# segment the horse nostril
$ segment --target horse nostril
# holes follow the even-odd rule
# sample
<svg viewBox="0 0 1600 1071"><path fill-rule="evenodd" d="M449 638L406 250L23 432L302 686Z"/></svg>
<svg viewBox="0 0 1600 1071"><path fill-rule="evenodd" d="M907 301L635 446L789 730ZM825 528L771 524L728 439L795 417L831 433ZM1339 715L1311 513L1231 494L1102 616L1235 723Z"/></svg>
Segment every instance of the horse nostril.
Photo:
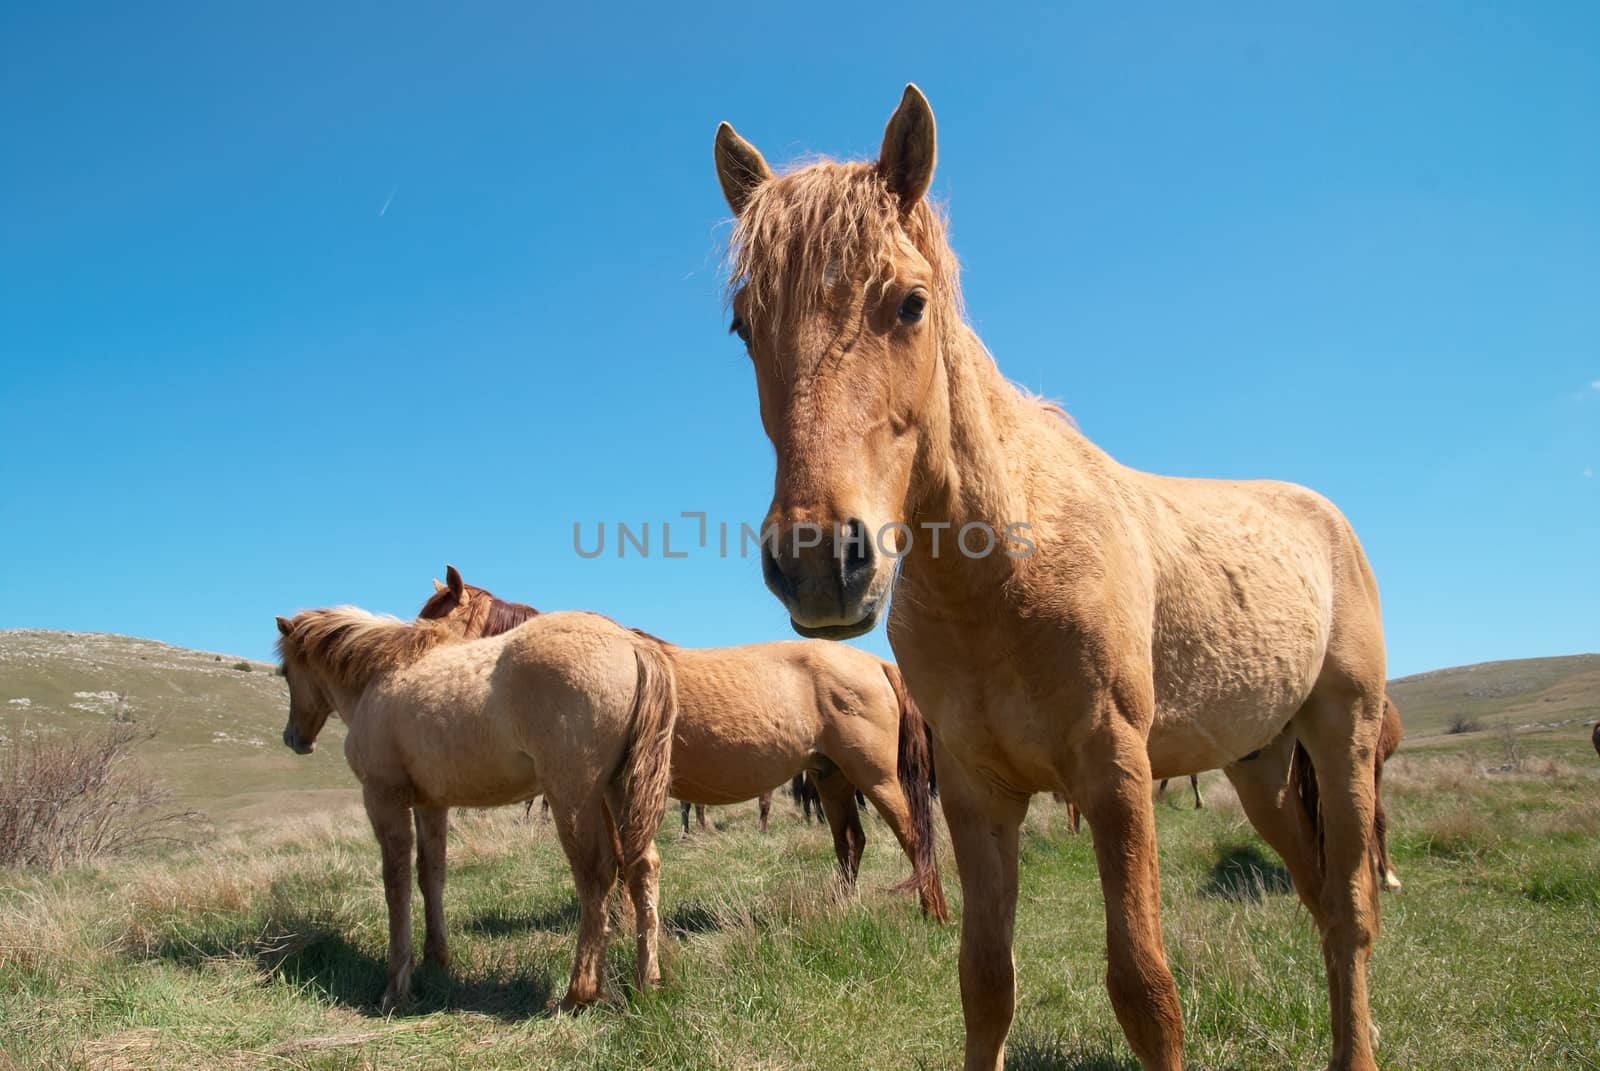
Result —
<svg viewBox="0 0 1600 1071"><path fill-rule="evenodd" d="M762 564L764 580L768 588L782 600L792 600L795 596L796 591L794 583L783 570L775 554L773 543L769 541L762 544Z"/></svg>
<svg viewBox="0 0 1600 1071"><path fill-rule="evenodd" d="M846 522L841 532L840 563L841 580L846 591L870 576L874 562L874 549L864 523L858 519L852 518Z"/></svg>

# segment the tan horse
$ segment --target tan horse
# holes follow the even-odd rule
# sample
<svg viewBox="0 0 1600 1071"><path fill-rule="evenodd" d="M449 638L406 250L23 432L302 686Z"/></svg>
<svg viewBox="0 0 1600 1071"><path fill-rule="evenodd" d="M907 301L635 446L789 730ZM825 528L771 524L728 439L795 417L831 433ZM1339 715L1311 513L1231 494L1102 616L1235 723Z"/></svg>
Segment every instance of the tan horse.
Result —
<svg viewBox="0 0 1600 1071"><path fill-rule="evenodd" d="M1108 986L1117 1017L1144 1068L1177 1071L1183 1038L1179 998L1162 949L1152 780L1223 767L1256 828L1283 857L1324 941L1337 1068L1373 1069L1365 964L1378 928L1376 889L1367 857L1373 822L1373 759L1382 717L1385 664L1377 585L1351 526L1327 500L1296 485L1167 478L1128 469L1094 446L1061 412L1007 383L962 314L956 262L940 214L925 200L935 164L935 119L921 92L908 86L875 162L816 162L779 176L726 123L716 132L715 161L723 191L737 218L731 244L733 328L751 353L763 425L776 451L776 487L763 535L765 578L803 635L847 638L873 628L895 587L888 632L899 664L936 734L940 787L964 891L960 968L968 1069L999 1069L1016 999L1012 956L1019 827L1034 791L1065 791L1091 824L1107 910ZM1048 201L1049 177L1017 170L1016 183Z"/></svg>
<svg viewBox="0 0 1600 1071"><path fill-rule="evenodd" d="M448 807L512 804L542 793L549 800L577 888L581 912L576 954L563 1009L599 1000L607 940L607 902L621 860L637 923L636 982L642 990L657 984L658 858L653 839L664 815L676 705L671 654L659 643L590 613L550 614L495 639L467 642L437 624L410 625L350 608L308 611L277 621L291 707L283 742L298 753L309 754L329 714L337 711L348 726L344 755L358 779L381 853L390 932L385 1012L407 996L413 965L410 868L415 820L418 877L426 911L425 959L448 965L443 902Z"/></svg>
<svg viewBox="0 0 1600 1071"><path fill-rule="evenodd" d="M840 872L849 885L855 882L865 841L855 795L858 788L884 818L910 860L923 911L944 922L947 915L933 836L929 757L924 724L895 667L867 653L838 644L795 641L723 648L673 648L680 711L674 744L671 795L692 804L731 804L755 798L804 770L814 774L833 835ZM454 566L418 615L471 637L541 615L531 606L501 600L485 589L465 584Z"/></svg>

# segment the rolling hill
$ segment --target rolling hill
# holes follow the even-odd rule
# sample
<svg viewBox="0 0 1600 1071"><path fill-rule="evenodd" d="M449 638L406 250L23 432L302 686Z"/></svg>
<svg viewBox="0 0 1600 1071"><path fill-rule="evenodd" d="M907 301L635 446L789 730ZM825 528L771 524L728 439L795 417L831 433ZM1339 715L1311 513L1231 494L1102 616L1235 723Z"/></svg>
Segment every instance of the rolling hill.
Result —
<svg viewBox="0 0 1600 1071"><path fill-rule="evenodd" d="M178 803L201 810L218 821L313 808L321 795L332 790L353 799L355 783L342 758L343 725L331 721L315 754L306 758L293 755L279 742L287 714L287 688L272 665L117 635L33 630L0 630L0 746L32 734L91 731L121 716L157 733L138 748L141 759L176 793Z"/></svg>
<svg viewBox="0 0 1600 1071"><path fill-rule="evenodd" d="M121 714L158 733L139 750L143 759L177 794L179 803L199 809L221 823L258 820L355 799L355 782L342 759L343 725L331 721L314 756L294 756L279 743L287 709L287 689L271 665L124 636L33 630L0 630L0 746L28 734L93 730ZM1570 729L1600 717L1600 654L1485 663L1433 671L1389 682L1411 742L1444 737L1452 717L1472 718L1486 731L1508 721L1517 730Z"/></svg>

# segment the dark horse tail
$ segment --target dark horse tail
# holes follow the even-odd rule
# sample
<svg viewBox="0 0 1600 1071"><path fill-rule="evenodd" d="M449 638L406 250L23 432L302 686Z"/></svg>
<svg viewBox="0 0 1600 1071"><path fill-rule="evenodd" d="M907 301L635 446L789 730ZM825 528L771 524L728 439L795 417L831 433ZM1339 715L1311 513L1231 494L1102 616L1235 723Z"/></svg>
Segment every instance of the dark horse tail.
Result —
<svg viewBox="0 0 1600 1071"><path fill-rule="evenodd" d="M913 852L914 873L905 886L918 888L923 892L924 909L942 923L948 920L948 913L939 873L933 823L930 784L933 774L933 761L926 725L897 667L885 661L883 670L896 696L899 708L897 755L897 777L908 804L912 832L916 839Z"/></svg>
<svg viewBox="0 0 1600 1071"><path fill-rule="evenodd" d="M1309 754L1297 738L1290 761L1289 776L1290 791L1297 797L1308 820L1315 847L1315 860L1320 883L1325 884L1327 879L1325 852L1325 833L1317 775ZM1379 833L1376 827L1370 831L1367 876L1371 884L1369 902L1375 928L1380 923L1381 905L1379 895L1380 877L1376 855L1371 849ZM1322 889L1316 891L1320 897ZM1376 793L1374 801L1376 811Z"/></svg>
<svg viewBox="0 0 1600 1071"><path fill-rule="evenodd" d="M662 643L640 637L634 643L638 677L630 719L629 741L616 777L621 797L620 813L615 815L624 860L635 861L645 853L659 830L665 808L671 773L671 747L678 710L675 677L671 656Z"/></svg>

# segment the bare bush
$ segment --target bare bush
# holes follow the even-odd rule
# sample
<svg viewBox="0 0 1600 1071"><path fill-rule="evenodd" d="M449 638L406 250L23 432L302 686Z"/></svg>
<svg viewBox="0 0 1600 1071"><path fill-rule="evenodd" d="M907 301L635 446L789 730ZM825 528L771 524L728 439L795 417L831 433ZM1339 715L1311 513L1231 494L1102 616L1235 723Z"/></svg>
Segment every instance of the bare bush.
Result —
<svg viewBox="0 0 1600 1071"><path fill-rule="evenodd" d="M0 753L0 865L18 865L52 869L126 851L176 836L183 826L200 817L195 812L164 810L171 794L131 762L132 749L155 734L121 720L99 734L41 736L17 741Z"/></svg>
<svg viewBox="0 0 1600 1071"><path fill-rule="evenodd" d="M1477 720L1464 714L1457 714L1450 717L1447 727L1447 734L1457 734L1474 733L1481 730L1481 725Z"/></svg>

